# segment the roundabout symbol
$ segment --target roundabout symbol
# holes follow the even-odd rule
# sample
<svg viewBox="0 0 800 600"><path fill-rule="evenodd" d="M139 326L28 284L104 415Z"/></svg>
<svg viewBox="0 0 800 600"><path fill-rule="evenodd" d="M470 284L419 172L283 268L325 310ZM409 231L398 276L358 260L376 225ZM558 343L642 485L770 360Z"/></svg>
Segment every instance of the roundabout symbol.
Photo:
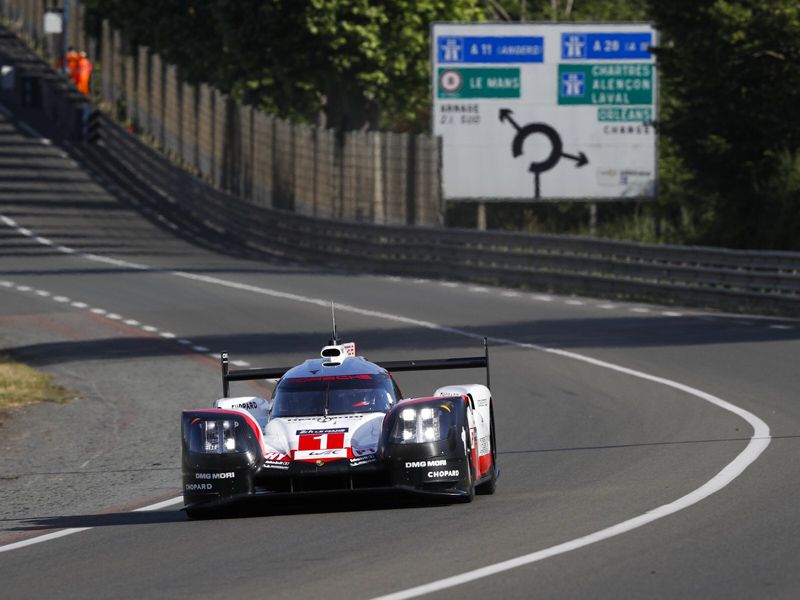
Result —
<svg viewBox="0 0 800 600"><path fill-rule="evenodd" d="M544 123L530 123L524 126L520 127L512 117L513 112L509 109L500 109L499 116L501 122L507 121L516 129L516 134L512 142L512 154L515 159L522 155L524 142L529 136L537 134L545 136L551 147L551 151L544 160L531 162L528 171L534 174L534 198L540 199L540 174L555 167L562 157L576 161L576 167L582 167L590 162L582 151L577 155L569 154L563 151L563 143L557 131L552 127Z"/></svg>

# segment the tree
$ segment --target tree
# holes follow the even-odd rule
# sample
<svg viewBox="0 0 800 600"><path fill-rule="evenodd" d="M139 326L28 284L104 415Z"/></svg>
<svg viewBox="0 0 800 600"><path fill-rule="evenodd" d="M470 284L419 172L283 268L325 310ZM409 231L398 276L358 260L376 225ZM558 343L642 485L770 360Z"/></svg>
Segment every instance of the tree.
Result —
<svg viewBox="0 0 800 600"><path fill-rule="evenodd" d="M660 130L672 142L691 176L695 218L702 232L698 241L740 247L800 247L796 229L800 212L798 192L800 140L800 4L795 0L720 0L698 3L694 0L651 1L650 9L663 35L657 54L662 71L663 94Z"/></svg>
<svg viewBox="0 0 800 600"><path fill-rule="evenodd" d="M94 19L109 18L115 26L124 30L134 44L146 44L180 66L187 79L208 81L224 91L283 116L315 121L321 109L329 126L345 130L382 125L411 129L426 129L430 89L429 25L434 21L472 21L482 19L485 11L479 0L396 0L381 2L368 0L191 0L90 0L89 7Z"/></svg>

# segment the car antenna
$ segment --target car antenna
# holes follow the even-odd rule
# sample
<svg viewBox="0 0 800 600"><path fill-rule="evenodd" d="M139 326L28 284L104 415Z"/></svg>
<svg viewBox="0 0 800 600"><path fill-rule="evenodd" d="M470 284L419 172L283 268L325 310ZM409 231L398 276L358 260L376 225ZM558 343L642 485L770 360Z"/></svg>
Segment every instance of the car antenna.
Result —
<svg viewBox="0 0 800 600"><path fill-rule="evenodd" d="M332 331L332 338L329 345L338 345L339 343L337 333L335 315L335 306L334 302L331 302Z"/></svg>

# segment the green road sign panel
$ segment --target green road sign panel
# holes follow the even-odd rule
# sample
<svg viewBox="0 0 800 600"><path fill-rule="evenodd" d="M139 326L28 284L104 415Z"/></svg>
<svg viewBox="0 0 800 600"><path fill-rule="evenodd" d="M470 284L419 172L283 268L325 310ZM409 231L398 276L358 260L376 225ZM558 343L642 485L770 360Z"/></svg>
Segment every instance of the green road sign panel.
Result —
<svg viewBox="0 0 800 600"><path fill-rule="evenodd" d="M653 83L654 65L647 63L604 63L600 64L559 64L558 75L558 105L649 105L653 103Z"/></svg>
<svg viewBox="0 0 800 600"><path fill-rule="evenodd" d="M500 98L519 98L521 88L519 68L438 68L438 74L437 97L447 99Z"/></svg>

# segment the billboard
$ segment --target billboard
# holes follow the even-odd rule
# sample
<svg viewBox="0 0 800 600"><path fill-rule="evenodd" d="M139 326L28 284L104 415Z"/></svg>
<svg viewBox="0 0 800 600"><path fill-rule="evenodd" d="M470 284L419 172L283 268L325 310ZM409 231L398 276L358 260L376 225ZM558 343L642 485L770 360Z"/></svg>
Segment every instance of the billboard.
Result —
<svg viewBox="0 0 800 600"><path fill-rule="evenodd" d="M549 24L493 24L437 23L432 26L433 132L442 138L443 198L455 200L530 200L654 198L657 171L654 121L657 117L658 79L651 47L656 45L656 31L648 24L553 23Z"/></svg>

